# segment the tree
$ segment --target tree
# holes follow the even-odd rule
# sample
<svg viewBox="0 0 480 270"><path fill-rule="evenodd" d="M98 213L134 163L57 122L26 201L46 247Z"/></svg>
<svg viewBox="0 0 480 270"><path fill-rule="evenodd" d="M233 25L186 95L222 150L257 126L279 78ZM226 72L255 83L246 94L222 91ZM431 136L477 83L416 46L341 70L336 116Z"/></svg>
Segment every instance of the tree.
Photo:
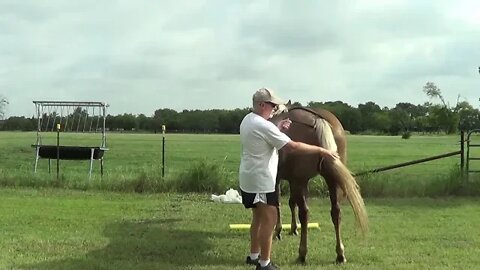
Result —
<svg viewBox="0 0 480 270"><path fill-rule="evenodd" d="M395 135L399 134L401 132L410 131L412 125L412 121L408 111L398 106L398 103L396 107L389 111L389 117L391 121L390 129L389 130L390 134Z"/></svg>
<svg viewBox="0 0 480 270"><path fill-rule="evenodd" d="M132 114L130 114L124 113L123 115L119 116L120 126L123 130L130 131L135 130L136 126L137 128L136 121L136 116Z"/></svg>
<svg viewBox="0 0 480 270"><path fill-rule="evenodd" d="M23 117L10 117L4 121L3 130L8 130L13 131L11 130L26 131L30 131L35 130L35 124L36 126L35 119L32 117L31 119Z"/></svg>
<svg viewBox="0 0 480 270"><path fill-rule="evenodd" d="M428 113L428 109L427 107L431 105L430 103L428 106L420 105L416 105L409 103L402 102L397 104L394 108L389 111L391 121L390 134L397 134L402 131L422 131L425 126L425 120Z"/></svg>
<svg viewBox="0 0 480 270"><path fill-rule="evenodd" d="M432 82L427 82L423 88L423 92L427 94L430 98L436 98L441 99L442 105L433 105L429 107L429 113L430 121L429 121L433 128L437 127L442 130L448 134L454 133L457 129L459 121L458 113L456 112L454 108L450 108L444 99L439 88Z"/></svg>
<svg viewBox="0 0 480 270"><path fill-rule="evenodd" d="M153 122L154 126L154 130L160 129L162 125L166 125L167 130L172 131L180 129L179 125L178 112L172 109L165 108L163 109L159 109L154 112L154 117L153 115L154 120Z"/></svg>
<svg viewBox="0 0 480 270"><path fill-rule="evenodd" d="M441 90L432 82L427 82L425 86L423 88L423 92L427 94L427 96L433 99L434 98L439 98L442 102L444 106L444 107L448 107L441 93Z"/></svg>
<svg viewBox="0 0 480 270"><path fill-rule="evenodd" d="M466 131L474 129L480 128L480 111L477 109L473 108L467 101L462 101L464 102L457 103L457 104L454 110L458 113L459 117L459 129L462 130Z"/></svg>
<svg viewBox="0 0 480 270"><path fill-rule="evenodd" d="M185 110L180 113L180 122L181 129L187 132L195 132L195 133L199 132L204 133L217 132L219 128L218 121L218 116L219 114L217 110L209 110L205 111L197 110Z"/></svg>
<svg viewBox="0 0 480 270"><path fill-rule="evenodd" d="M292 105L290 106L295 107L302 107L302 104L300 102L296 101L290 104Z"/></svg>
<svg viewBox="0 0 480 270"><path fill-rule="evenodd" d="M238 134L239 132L239 127L242 120L245 115L249 113L249 108L239 109L238 108L232 111L230 110L224 110L220 112L220 115L218 119L219 123L219 130L221 133L234 134Z"/></svg>
<svg viewBox="0 0 480 270"><path fill-rule="evenodd" d="M333 113L339 120L342 124L345 130L347 130L353 134L358 133L361 129L361 117L360 113L357 109L352 107L346 103L339 101L330 101L323 103L313 102L309 102L308 105L310 107L317 108L316 107L325 109Z"/></svg>
<svg viewBox="0 0 480 270"><path fill-rule="evenodd" d="M5 115L5 113L6 105L9 104L7 99L0 95L0 119L3 119Z"/></svg>
<svg viewBox="0 0 480 270"><path fill-rule="evenodd" d="M437 104L433 104L435 105L430 106L429 111L428 122L431 131L443 131L448 134L454 133L458 125L458 114L455 113L448 108L444 106Z"/></svg>
<svg viewBox="0 0 480 270"><path fill-rule="evenodd" d="M384 113L380 107L374 102L370 101L363 104L359 104L358 109L361 115L361 122L363 131L368 131L366 130L375 131L375 130L379 131L383 129L388 128L384 126L385 122L385 118L383 115Z"/></svg>
<svg viewBox="0 0 480 270"><path fill-rule="evenodd" d="M154 127L153 118L148 117L143 114L141 114L137 116L136 123L136 129L139 130L148 131L153 131Z"/></svg>

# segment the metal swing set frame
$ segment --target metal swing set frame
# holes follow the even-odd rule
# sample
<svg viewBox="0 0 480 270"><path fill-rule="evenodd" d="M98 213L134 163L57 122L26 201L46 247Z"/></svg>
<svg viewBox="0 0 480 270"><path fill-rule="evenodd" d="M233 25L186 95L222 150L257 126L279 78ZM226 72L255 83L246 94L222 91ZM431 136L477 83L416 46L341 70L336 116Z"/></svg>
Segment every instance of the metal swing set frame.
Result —
<svg viewBox="0 0 480 270"><path fill-rule="evenodd" d="M66 101L33 101L36 107L37 119L36 143L31 145L36 149L34 168L34 173L37 173L38 161L41 158L48 159L48 166L49 174L51 171L51 159L56 159L57 163L61 160L90 160L89 172L88 177L91 178L94 159L100 161L101 174L103 177L104 165L103 159L104 152L108 150L106 143L106 130L105 126L106 118L106 109L109 105L103 102L88 102ZM73 133L94 133L101 132L101 142L99 146L85 146L59 145L59 134L60 130ZM57 145L49 144L43 144L43 133L57 131ZM94 126L95 118L97 124ZM97 115L94 113L97 108ZM57 173L58 173L58 165L57 164Z"/></svg>

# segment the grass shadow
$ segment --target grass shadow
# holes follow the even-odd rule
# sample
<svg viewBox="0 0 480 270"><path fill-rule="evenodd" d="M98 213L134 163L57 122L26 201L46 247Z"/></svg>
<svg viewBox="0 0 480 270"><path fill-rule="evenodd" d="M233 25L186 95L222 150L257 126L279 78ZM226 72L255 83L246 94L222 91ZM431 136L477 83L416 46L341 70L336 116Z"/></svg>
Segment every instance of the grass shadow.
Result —
<svg viewBox="0 0 480 270"><path fill-rule="evenodd" d="M225 238L231 238L231 235L178 228L175 226L185 221L178 219L154 219L150 220L127 221L107 225L104 230L104 235L109 238L109 243L102 249L90 251L80 258L71 258L59 260L47 261L36 264L13 267L17 269L193 269L198 266L234 265L238 263L238 258L215 255L210 252L213 248L212 239Z"/></svg>

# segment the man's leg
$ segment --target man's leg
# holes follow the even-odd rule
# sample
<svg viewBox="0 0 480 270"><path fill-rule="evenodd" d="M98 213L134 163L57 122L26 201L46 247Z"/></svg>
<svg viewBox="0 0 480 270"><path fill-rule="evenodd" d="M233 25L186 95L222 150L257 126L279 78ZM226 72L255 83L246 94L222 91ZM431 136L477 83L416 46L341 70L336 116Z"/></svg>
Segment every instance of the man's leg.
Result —
<svg viewBox="0 0 480 270"><path fill-rule="evenodd" d="M276 206L269 205L259 202L254 209L254 220L258 221L260 225L259 226L258 233L256 234L260 247L260 259L266 261L270 259L272 244L272 237L274 229L275 224L277 220Z"/></svg>
<svg viewBox="0 0 480 270"><path fill-rule="evenodd" d="M251 238L250 245L250 252L251 254L256 253L260 253L261 246L260 245L260 241L259 236L260 238L260 216L258 212L258 208L252 208L252 220L250 228L250 240Z"/></svg>

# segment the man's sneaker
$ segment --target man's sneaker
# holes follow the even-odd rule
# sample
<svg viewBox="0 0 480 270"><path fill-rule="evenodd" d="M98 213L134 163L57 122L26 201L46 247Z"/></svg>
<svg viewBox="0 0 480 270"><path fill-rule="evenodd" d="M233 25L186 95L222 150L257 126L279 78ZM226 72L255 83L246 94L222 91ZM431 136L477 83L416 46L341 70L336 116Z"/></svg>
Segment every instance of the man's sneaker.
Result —
<svg viewBox="0 0 480 270"><path fill-rule="evenodd" d="M271 262L270 263L265 266L266 267L261 267L259 263L258 265L257 263L256 270L279 270L279 268Z"/></svg>
<svg viewBox="0 0 480 270"><path fill-rule="evenodd" d="M259 258L258 260L258 258L256 259L251 259L250 256L247 256L246 260L246 264L253 265L258 265Z"/></svg>

